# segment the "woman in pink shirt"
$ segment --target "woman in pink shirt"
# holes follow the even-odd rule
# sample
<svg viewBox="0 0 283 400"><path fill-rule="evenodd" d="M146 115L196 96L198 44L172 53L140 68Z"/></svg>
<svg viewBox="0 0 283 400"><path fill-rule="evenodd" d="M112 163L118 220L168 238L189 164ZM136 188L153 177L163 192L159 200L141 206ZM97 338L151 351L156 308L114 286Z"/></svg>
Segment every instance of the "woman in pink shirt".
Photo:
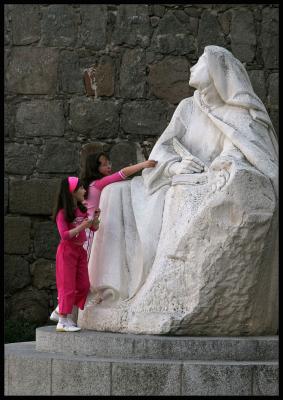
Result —
<svg viewBox="0 0 283 400"><path fill-rule="evenodd" d="M137 164L122 168L119 172L112 173L110 160L106 153L101 152L99 153L94 153L87 156L84 169L82 173L82 182L86 191L84 204L86 207L89 218L93 218L96 212L99 216L100 211L98 207L101 194L104 187L112 183L124 180L130 176L146 168L154 168L157 162L153 160L148 160ZM91 249L93 237L93 232L87 230L88 239L86 243L86 247L89 257Z"/></svg>
<svg viewBox="0 0 283 400"><path fill-rule="evenodd" d="M98 229L99 220L89 220L86 207L82 204L85 195L85 191L78 177L69 177L62 180L57 198L52 220L56 221L61 240L58 246L56 254L56 281L58 296L58 306L53 312L50 318L58 322L56 330L60 332L72 332L80 330L68 315L72 314L73 306L76 306L83 310L90 286L88 274L87 261L87 255L83 245L86 240L86 236L85 229L88 228L94 231Z"/></svg>

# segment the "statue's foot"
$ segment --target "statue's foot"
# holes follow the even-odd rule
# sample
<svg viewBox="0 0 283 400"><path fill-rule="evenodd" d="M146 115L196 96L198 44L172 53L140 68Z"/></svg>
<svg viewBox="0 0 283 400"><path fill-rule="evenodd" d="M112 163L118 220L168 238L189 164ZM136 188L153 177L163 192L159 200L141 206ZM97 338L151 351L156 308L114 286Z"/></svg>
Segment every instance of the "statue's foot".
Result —
<svg viewBox="0 0 283 400"><path fill-rule="evenodd" d="M103 299L99 293L93 294L94 293L90 293L87 298L85 305L85 308L88 308L101 303Z"/></svg>
<svg viewBox="0 0 283 400"><path fill-rule="evenodd" d="M100 304L103 300L103 298L99 295L101 294L97 294L97 296L96 294L93 300L93 304Z"/></svg>

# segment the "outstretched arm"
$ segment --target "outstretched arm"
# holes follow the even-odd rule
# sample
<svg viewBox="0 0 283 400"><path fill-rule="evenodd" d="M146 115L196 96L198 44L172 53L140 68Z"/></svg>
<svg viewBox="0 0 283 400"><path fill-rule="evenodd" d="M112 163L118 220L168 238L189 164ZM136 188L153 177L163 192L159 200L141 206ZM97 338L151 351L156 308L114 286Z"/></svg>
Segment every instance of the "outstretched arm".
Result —
<svg viewBox="0 0 283 400"><path fill-rule="evenodd" d="M112 183L114 183L120 181L121 181L127 178L127 176L123 174L122 170L109 175L104 177L98 180L96 180L94 186L101 191L106 186ZM90 189L91 191L91 187L90 185Z"/></svg>
<svg viewBox="0 0 283 400"><path fill-rule="evenodd" d="M148 160L128 167L123 168L119 171L113 174L104 177L96 181L94 186L101 191L106 186L112 183L117 182L123 180L141 170L147 168L153 168L156 164L157 162L153 160Z"/></svg>
<svg viewBox="0 0 283 400"><path fill-rule="evenodd" d="M126 167L121 170L123 174L127 177L132 175L146 168L154 168L157 163L157 161L153 160L148 160L143 162L127 167Z"/></svg>

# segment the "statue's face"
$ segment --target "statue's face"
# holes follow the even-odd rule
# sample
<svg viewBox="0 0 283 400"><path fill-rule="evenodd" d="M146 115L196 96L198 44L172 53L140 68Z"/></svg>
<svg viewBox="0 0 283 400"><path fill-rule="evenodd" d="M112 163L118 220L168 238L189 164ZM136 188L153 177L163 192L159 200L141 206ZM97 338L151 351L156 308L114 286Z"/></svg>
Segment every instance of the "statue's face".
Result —
<svg viewBox="0 0 283 400"><path fill-rule="evenodd" d="M206 56L203 54L199 59L197 63L192 67L190 69L190 76L189 85L195 88L200 89L204 88L205 87L211 82L211 78L209 73Z"/></svg>

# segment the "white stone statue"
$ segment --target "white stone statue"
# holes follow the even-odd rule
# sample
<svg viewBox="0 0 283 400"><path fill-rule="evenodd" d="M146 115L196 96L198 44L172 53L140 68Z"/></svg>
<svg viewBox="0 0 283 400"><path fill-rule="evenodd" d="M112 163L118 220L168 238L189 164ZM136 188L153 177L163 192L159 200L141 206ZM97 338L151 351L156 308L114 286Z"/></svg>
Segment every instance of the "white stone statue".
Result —
<svg viewBox="0 0 283 400"><path fill-rule="evenodd" d="M159 161L155 168L144 170L142 176L107 186L101 196L101 224L93 242L89 264L89 271L92 294L85 310L79 312L78 322L82 328L97 330L150 334L195 335L261 335L276 334L278 307L278 254L278 146L273 127L264 105L254 92L244 66L226 49L216 46L207 46L196 64L191 68L190 85L196 89L193 96L180 101L168 126L155 144L149 158ZM93 298L98 290L104 299L100 304L95 304Z"/></svg>

